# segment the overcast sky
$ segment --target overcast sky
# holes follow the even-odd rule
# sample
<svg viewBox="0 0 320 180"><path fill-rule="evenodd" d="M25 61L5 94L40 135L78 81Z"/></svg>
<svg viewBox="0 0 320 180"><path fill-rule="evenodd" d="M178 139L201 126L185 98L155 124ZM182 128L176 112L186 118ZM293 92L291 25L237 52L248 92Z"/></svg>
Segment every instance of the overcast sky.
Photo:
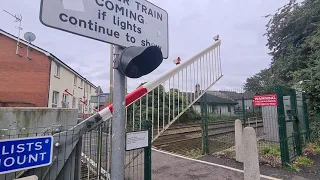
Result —
<svg viewBox="0 0 320 180"><path fill-rule="evenodd" d="M169 15L169 52L169 56L156 71L145 77L140 79L130 79L128 85L130 90L134 88L143 81L146 81L162 73L168 69L173 67L172 59L179 56L183 59L188 59L213 43L212 37L219 33L222 44L221 49L222 67L224 76L213 89L230 89L241 88L246 79L256 73L261 69L268 67L270 63L271 57L267 55L266 38L262 36L265 32L265 25L269 21L261 16L274 13L276 9L286 4L288 0L184 0L152 0L150 1L167 11ZM22 14L23 18L22 25L23 26L22 35L27 31L31 31L35 33L37 38L33 43L50 52L59 58L97 86L101 86L105 92L109 92L109 44L100 42L64 32L46 27L40 23L39 18L40 0L1 0L0 24L0 28L12 34L17 35L16 23L13 22L13 18L1 10L6 10L14 14Z"/></svg>

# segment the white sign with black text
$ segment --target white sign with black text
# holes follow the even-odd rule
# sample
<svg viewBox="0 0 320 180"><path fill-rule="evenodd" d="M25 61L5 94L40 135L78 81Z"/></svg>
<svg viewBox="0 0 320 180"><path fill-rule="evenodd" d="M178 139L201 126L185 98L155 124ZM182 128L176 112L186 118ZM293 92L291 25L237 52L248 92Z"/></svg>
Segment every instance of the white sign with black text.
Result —
<svg viewBox="0 0 320 180"><path fill-rule="evenodd" d="M148 131L139 131L135 132L132 132L126 133L126 149L127 151L130 150L141 148L147 147L148 145Z"/></svg>
<svg viewBox="0 0 320 180"><path fill-rule="evenodd" d="M112 44L126 47L133 46L148 46L155 45L161 48L164 59L168 58L168 15L166 11L145 0L41 0L40 15L40 19L41 23L49 27L72 33Z"/></svg>

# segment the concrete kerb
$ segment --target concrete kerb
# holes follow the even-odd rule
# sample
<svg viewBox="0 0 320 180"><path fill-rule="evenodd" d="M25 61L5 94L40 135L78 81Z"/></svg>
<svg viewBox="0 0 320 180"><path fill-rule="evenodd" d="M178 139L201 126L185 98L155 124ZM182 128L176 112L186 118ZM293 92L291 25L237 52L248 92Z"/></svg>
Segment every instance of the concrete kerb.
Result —
<svg viewBox="0 0 320 180"><path fill-rule="evenodd" d="M188 160L196 162L205 164L218 167L234 171L242 173L244 173L244 171L239 169L233 168L231 167L218 164L209 162L196 159L194 159L183 156L171 153L165 151L157 150L159 149L152 148L152 150L157 152L169 155L176 157L182 158ZM272 176L260 175L260 178L263 178L271 180L280 180L282 179L271 177Z"/></svg>
<svg viewBox="0 0 320 180"><path fill-rule="evenodd" d="M13 179L16 180L38 180L38 177L34 175L33 176L23 177L25 178Z"/></svg>
<svg viewBox="0 0 320 180"><path fill-rule="evenodd" d="M244 158L244 164L243 162L244 170L244 179L247 180L260 180L260 172L258 155L257 142L256 135L255 131L253 127L245 127L243 131L243 137L244 151L243 156L244 154L243 160Z"/></svg>
<svg viewBox="0 0 320 180"><path fill-rule="evenodd" d="M242 124L241 120L237 119L236 121L235 119L235 145L236 157L236 161L241 162L243 162L243 133Z"/></svg>

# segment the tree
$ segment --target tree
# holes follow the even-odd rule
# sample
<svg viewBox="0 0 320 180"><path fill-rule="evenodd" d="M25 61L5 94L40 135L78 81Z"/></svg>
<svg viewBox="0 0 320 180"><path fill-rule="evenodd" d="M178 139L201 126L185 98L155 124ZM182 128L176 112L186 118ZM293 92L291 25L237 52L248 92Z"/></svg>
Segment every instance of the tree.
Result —
<svg viewBox="0 0 320 180"><path fill-rule="evenodd" d="M149 93L133 104L128 107L127 112L127 127L133 127L133 122L135 127L140 127L140 115L142 120L150 120L154 119L154 124L156 129L158 122L159 117L159 126L161 127L169 122L170 117L170 121L180 113L183 111L182 104L184 108L188 105L188 100L184 93L182 93L177 89L170 89L167 93L164 88L161 84L160 86ZM184 122L192 120L195 120L198 115L196 111L191 107L185 111L180 118L179 122ZM143 83L138 86L139 87L145 83ZM179 98L177 97L179 93Z"/></svg>
<svg viewBox="0 0 320 180"><path fill-rule="evenodd" d="M264 94L271 93L273 90L273 79L272 74L270 69L263 69L252 77L248 78L245 84L244 85L244 89L247 91L256 92L254 93L260 94Z"/></svg>
<svg viewBox="0 0 320 180"><path fill-rule="evenodd" d="M267 45L271 52L272 58L271 69L272 67L274 75L282 81L292 85L293 77L294 72L298 70L307 68L310 61L309 54L310 56L310 49L306 40L309 35L313 34L317 30L319 23L319 15L320 5L319 0L306 0L300 4L295 1L297 0L291 0L288 4L281 8L279 8L275 15L274 14L267 25L267 31L266 35L268 39Z"/></svg>
<svg viewBox="0 0 320 180"><path fill-rule="evenodd" d="M266 15L267 18L271 17L270 20L266 26L267 45L270 51L272 58L271 66L267 69L260 72L252 77L248 78L245 84L245 88L256 91L261 91L265 88L268 89L270 84L273 85L277 84L296 87L299 83L297 82L304 82L299 86L309 94L309 106L312 107L312 113L316 112L320 112L320 97L319 86L320 82L317 78L317 72L319 72L320 44L320 0L306 0L300 3L295 0L290 0L290 2L284 6L278 9L274 15ZM267 74L271 75L269 79Z"/></svg>

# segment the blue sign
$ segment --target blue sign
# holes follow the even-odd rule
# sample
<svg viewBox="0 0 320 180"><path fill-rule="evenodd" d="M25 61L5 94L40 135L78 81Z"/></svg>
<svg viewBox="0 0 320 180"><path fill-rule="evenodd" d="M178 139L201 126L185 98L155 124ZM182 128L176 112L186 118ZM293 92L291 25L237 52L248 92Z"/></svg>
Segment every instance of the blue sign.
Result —
<svg viewBox="0 0 320 180"><path fill-rule="evenodd" d="M53 136L41 136L39 137L32 137L16 139L12 139L0 140L0 174L3 174L22 170L40 167L50 165L52 162L53 140Z"/></svg>

